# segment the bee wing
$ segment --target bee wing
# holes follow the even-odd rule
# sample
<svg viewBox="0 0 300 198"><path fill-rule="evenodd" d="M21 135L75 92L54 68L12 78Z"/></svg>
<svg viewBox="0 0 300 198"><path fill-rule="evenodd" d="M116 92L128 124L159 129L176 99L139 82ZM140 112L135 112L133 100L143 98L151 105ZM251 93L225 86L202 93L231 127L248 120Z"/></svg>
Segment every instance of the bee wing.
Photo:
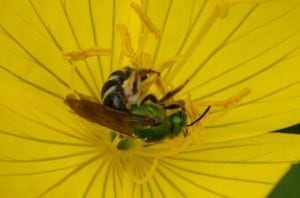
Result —
<svg viewBox="0 0 300 198"><path fill-rule="evenodd" d="M161 122L155 118L151 117L143 116L139 115L135 115L129 112L125 112L106 107L98 103L87 100L82 99L80 100L76 99L73 95L68 95L65 100L65 103L76 113L80 116L92 122L94 122L111 129L125 134L133 137L133 130L131 126L149 126L157 125Z"/></svg>

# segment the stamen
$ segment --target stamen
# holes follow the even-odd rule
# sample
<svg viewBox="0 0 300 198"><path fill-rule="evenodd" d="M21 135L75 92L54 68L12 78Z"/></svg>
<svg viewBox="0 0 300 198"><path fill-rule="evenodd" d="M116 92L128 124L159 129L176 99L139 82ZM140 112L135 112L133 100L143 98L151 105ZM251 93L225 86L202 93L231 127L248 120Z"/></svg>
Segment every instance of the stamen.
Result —
<svg viewBox="0 0 300 198"><path fill-rule="evenodd" d="M151 62L151 57L149 53L143 53L142 56L142 64L143 68L150 69L154 68L153 67L152 60Z"/></svg>
<svg viewBox="0 0 300 198"><path fill-rule="evenodd" d="M199 113L198 110L195 105L192 99L191 94L188 94L186 100L184 101L186 101L185 105L188 110L189 110L188 112L190 120L195 120L197 117ZM197 125L197 124L198 123L194 124Z"/></svg>
<svg viewBox="0 0 300 198"><path fill-rule="evenodd" d="M162 95L165 95L167 89L166 88L165 83L163 83L161 78L159 78L159 75L154 75L150 77L149 77L145 80L144 80L140 89L141 93L141 96L139 102L139 104L148 93L149 90L154 82L159 91ZM177 62L180 57L181 56L177 56L159 65L157 71L161 72L163 71ZM148 68L150 69L154 67L152 63L150 55L147 53L143 53L142 58L143 69L144 68Z"/></svg>
<svg viewBox="0 0 300 198"><path fill-rule="evenodd" d="M122 24L118 24L118 26L117 26L120 33L122 46L121 47L121 53L119 57L118 65L117 65L119 69L122 65L123 57L124 55L130 58L131 64L136 67L138 67L139 63L139 59L132 46L131 38L130 33L129 33L126 25Z"/></svg>
<svg viewBox="0 0 300 198"><path fill-rule="evenodd" d="M165 95L167 92L167 87L165 82L164 79L160 78L158 78L158 80L156 82L156 86L158 89L158 91L162 94L160 95Z"/></svg>
<svg viewBox="0 0 300 198"><path fill-rule="evenodd" d="M75 61L83 60L89 57L94 56L107 56L111 54L111 50L97 47L91 47L93 48L84 49L79 51L67 52L62 54L63 58L67 59L70 63L71 64L70 79L70 89L71 93L75 93L75 72L76 68Z"/></svg>
<svg viewBox="0 0 300 198"><path fill-rule="evenodd" d="M121 38L122 42L122 51L126 56L130 56L134 53L135 53L132 46L131 38L130 33L129 33L126 25L124 24L118 24L117 26L120 33Z"/></svg>
<svg viewBox="0 0 300 198"><path fill-rule="evenodd" d="M138 100L138 104L140 104L146 96L147 95L149 94L149 90L154 83L156 84L159 80L160 78L159 79L159 74L155 74L157 75L152 75L150 76L145 80L141 83L139 91L140 91Z"/></svg>
<svg viewBox="0 0 300 198"><path fill-rule="evenodd" d="M217 101L203 102L199 103L198 106L208 106L210 105L212 107L220 107L226 109L233 106L237 104L244 98L251 93L251 89L250 88L246 88L241 91L240 92L240 93L236 95L231 97L231 98L221 101Z"/></svg>
<svg viewBox="0 0 300 198"><path fill-rule="evenodd" d="M168 68L172 66L176 63L183 59L183 56L176 56L164 62L159 65L157 70L161 72Z"/></svg>
<svg viewBox="0 0 300 198"><path fill-rule="evenodd" d="M143 62L144 47L145 47L148 36L148 32L147 31L143 33L141 31L139 38L140 36L138 44L137 52L138 58L139 56L142 60ZM144 64L142 62L142 64L144 68Z"/></svg>
<svg viewBox="0 0 300 198"><path fill-rule="evenodd" d="M107 56L111 55L111 50L107 49L105 49L97 47L93 47L91 48L85 49L78 51L69 52L63 53L63 57L71 61L74 61L83 60L89 57L94 56Z"/></svg>
<svg viewBox="0 0 300 198"><path fill-rule="evenodd" d="M131 3L131 6L138 15L143 22L151 33L155 35L156 39L160 39L161 37L161 32L151 20L146 14L139 5L135 3Z"/></svg>

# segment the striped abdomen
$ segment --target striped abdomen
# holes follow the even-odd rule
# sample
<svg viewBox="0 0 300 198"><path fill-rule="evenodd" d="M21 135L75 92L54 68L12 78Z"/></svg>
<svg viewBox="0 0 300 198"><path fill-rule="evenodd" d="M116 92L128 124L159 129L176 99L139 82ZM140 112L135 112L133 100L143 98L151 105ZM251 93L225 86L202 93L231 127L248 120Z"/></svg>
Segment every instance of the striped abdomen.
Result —
<svg viewBox="0 0 300 198"><path fill-rule="evenodd" d="M111 73L108 79L104 84L102 88L101 95L103 105L112 108L120 110L128 110L126 106L128 102L123 89L123 84L129 77L133 70L132 68L127 67L123 69L115 71L116 72Z"/></svg>

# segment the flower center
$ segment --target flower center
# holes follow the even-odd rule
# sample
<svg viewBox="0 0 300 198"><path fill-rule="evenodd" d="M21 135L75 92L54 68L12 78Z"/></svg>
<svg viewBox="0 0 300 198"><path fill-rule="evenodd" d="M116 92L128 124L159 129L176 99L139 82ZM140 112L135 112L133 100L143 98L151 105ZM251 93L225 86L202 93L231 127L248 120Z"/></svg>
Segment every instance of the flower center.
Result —
<svg viewBox="0 0 300 198"><path fill-rule="evenodd" d="M158 164L160 158L174 155L180 152L188 146L192 144L200 144L201 139L199 130L202 126L199 121L203 118L202 122L211 119L210 113L214 111L223 111L225 112L238 103L251 92L250 88L245 89L230 98L219 101L201 101L196 103L192 99L190 94L180 100L173 99L173 96L181 90L188 81L184 81L183 84L170 91L165 81L168 81L171 75L165 76L165 79L161 78L160 73L173 67L173 71L180 72L184 65L207 34L218 18L222 18L226 16L232 6L241 2L262 2L253 0L219 0L216 6L212 11L208 18L187 48L183 55L177 55L158 65L152 65L150 54L144 51L144 47L149 34L153 34L157 40L162 37L162 33L136 2L130 5L143 23L146 28L140 35L137 49L135 50L132 45L131 36L126 25L122 24L117 25L121 38L121 49L117 63L117 67L122 69L125 57L129 60L131 64L133 72L124 77L119 74L110 75L109 81L116 83L109 86L109 91L106 96L114 91L119 94L116 90L119 87L127 102L126 94L133 90L132 86L134 86L134 93L138 93L137 97L133 97L133 104L126 105L128 111L118 111L119 109L112 110L105 107L99 103L99 99L83 95L76 92L74 87L74 78L75 62L91 56L102 56L110 54L110 50L96 47L83 50L79 52L71 52L62 54L72 63L72 70L70 80L71 94L67 96L66 103L79 115L90 121L97 123L118 132L113 134L108 146L111 152L116 157L117 161L121 161L124 166L119 171L124 172L123 187L123 192L127 197L130 195L133 182L140 184L147 182L154 173ZM153 84L163 98L157 99L155 95L148 95ZM146 77L141 77L141 71L155 71L157 75L146 75ZM197 128L197 133L189 133L186 127ZM190 123L187 123L186 117L188 117Z"/></svg>

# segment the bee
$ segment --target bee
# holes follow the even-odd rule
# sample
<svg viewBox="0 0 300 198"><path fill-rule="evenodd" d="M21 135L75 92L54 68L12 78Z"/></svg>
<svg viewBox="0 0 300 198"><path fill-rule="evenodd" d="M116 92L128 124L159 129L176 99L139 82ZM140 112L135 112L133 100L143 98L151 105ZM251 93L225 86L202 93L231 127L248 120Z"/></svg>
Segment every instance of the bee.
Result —
<svg viewBox="0 0 300 198"><path fill-rule="evenodd" d="M185 137L187 133L186 127L192 126L203 118L207 114L210 109L209 105L204 112L195 120L191 123L187 125L187 114L184 107L180 104L175 103L167 106L157 103L146 101L139 106L135 106L131 109L131 113L135 115L140 115L150 117L157 119L161 123L154 125L150 125L136 126L132 125L131 127L135 136L144 140L147 142L152 142L159 141L167 137L172 139L178 136L182 131ZM166 113L168 109L179 109L174 112L170 114Z"/></svg>
<svg viewBox="0 0 300 198"><path fill-rule="evenodd" d="M184 107L183 101L175 101L170 104L169 100L184 87L185 83L176 89L166 93L160 100L155 95L149 94L142 100L141 104L137 104L140 90L137 84L146 79L148 74L157 72L150 70L134 70L128 67L112 73L103 86L101 95L103 100L102 104L94 100L91 100L90 97L78 93L79 100L74 93L67 95L65 102L75 113L89 121L96 123L111 129L124 135L142 139L146 142L154 142L162 140L166 138L172 138L177 137L182 131L186 137L187 131L184 129L193 125L204 117L208 113L210 106L195 120L191 123L187 125L187 113ZM137 75L132 86L124 86L125 81L129 79L130 74ZM131 104L130 109L126 104Z"/></svg>
<svg viewBox="0 0 300 198"><path fill-rule="evenodd" d="M136 105L138 102L138 100L141 96L141 84L148 79L151 74L155 74L159 77L159 72L149 69L135 69L130 67L126 67L121 70L115 71L109 75L108 80L104 84L102 88L101 95L103 105L111 108L123 111L128 111L132 105Z"/></svg>

